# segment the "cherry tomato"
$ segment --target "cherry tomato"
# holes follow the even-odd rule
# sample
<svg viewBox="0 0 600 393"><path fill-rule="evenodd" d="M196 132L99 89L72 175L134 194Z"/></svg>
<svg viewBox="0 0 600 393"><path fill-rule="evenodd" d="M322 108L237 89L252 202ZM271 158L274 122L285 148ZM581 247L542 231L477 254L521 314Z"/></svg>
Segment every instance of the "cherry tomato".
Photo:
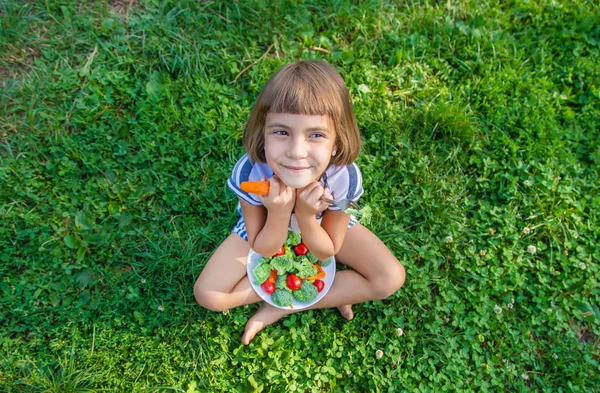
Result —
<svg viewBox="0 0 600 393"><path fill-rule="evenodd" d="M261 285L264 291L268 294L272 294L275 290L276 289L274 284L269 281L269 279L268 279Z"/></svg>
<svg viewBox="0 0 600 393"><path fill-rule="evenodd" d="M293 251L294 251L296 255L301 256L305 255L308 253L308 249L304 243L301 243L296 246L293 247Z"/></svg>
<svg viewBox="0 0 600 393"><path fill-rule="evenodd" d="M273 284L276 284L277 278L277 270L275 269L271 269L269 278L267 280Z"/></svg>
<svg viewBox="0 0 600 393"><path fill-rule="evenodd" d="M280 246L282 247L272 256L275 257L280 256L285 254L285 251L284 246Z"/></svg>
<svg viewBox="0 0 600 393"><path fill-rule="evenodd" d="M321 292L323 290L325 283L321 280L318 279L313 282L313 285L317 288L318 292Z"/></svg>
<svg viewBox="0 0 600 393"><path fill-rule="evenodd" d="M296 290L300 288L302 284L302 279L297 276L298 275L293 274L289 274L286 280L286 284L289 289L292 290Z"/></svg>

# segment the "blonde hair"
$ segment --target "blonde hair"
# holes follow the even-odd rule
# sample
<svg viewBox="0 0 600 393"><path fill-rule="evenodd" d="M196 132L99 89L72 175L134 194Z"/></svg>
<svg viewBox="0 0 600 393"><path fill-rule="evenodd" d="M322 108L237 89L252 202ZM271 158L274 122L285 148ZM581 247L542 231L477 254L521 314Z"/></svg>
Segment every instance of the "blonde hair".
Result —
<svg viewBox="0 0 600 393"><path fill-rule="evenodd" d="M253 162L266 162L265 153L264 130L267 113L286 113L308 115L328 115L334 123L336 138L336 155L332 157L331 164L337 166L349 165L355 161L360 151L362 144L358 127L347 88L341 76L333 66L323 61L302 61L286 65L273 74L262 90L252 110L244 131L243 142L246 151Z"/></svg>

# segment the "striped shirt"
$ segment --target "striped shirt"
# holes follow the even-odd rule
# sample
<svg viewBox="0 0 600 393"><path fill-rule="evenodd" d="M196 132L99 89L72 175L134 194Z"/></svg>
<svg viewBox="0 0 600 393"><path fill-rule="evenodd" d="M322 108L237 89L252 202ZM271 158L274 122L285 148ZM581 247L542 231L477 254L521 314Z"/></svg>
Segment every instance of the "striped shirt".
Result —
<svg viewBox="0 0 600 393"><path fill-rule="evenodd" d="M353 162L351 165L343 166L330 166L325 172L319 181L321 185L329 190L334 200L338 200L346 198L357 202L364 192L362 185L362 175L357 165ZM244 154L238 162L234 166L231 177L227 180L227 185L236 195L241 200L255 206L262 206L262 204L256 195L247 193L240 188L241 183L247 181L258 181L270 178L274 174L268 164L252 162L247 154ZM294 214L292 214L289 230L299 231ZM339 211L340 207L330 206L326 210ZM237 209L241 217L242 214L239 202ZM320 220L322 212L315 217ZM350 221L356 222L356 219Z"/></svg>

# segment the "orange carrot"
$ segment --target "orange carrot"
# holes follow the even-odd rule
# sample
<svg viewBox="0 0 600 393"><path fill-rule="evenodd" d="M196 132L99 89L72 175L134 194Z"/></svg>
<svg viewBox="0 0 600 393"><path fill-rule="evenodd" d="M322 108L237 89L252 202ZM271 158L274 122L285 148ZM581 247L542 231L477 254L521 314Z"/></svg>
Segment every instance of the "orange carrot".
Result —
<svg viewBox="0 0 600 393"><path fill-rule="evenodd" d="M239 187L244 191L248 193L256 194L261 195L268 195L270 186L270 183L267 181L251 181L253 182L247 181L249 182L242 182Z"/></svg>
<svg viewBox="0 0 600 393"><path fill-rule="evenodd" d="M306 279L304 280L311 280L322 279L326 277L326 273L320 265L321 264L316 263L312 265L317 269L318 273L312 276L304 278Z"/></svg>
<svg viewBox="0 0 600 393"><path fill-rule="evenodd" d="M315 280L319 279L321 280L325 278L326 277L326 273L325 272L321 272L309 277L307 277L303 280Z"/></svg>

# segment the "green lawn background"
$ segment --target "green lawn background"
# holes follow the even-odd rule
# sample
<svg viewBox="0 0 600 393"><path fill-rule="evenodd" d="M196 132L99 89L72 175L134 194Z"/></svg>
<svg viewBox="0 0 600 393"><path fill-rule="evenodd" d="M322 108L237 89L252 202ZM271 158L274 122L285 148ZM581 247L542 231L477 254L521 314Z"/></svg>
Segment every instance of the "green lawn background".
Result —
<svg viewBox="0 0 600 393"><path fill-rule="evenodd" d="M600 392L598 257L599 245L600 6L593 1L361 1L232 1L12 1L0 1L0 293L0 391L124 391L351 391ZM348 323L333 309L298 313L261 332L247 348L239 342L245 323L259 305L214 314L196 306L191 289L205 262L234 225L236 200L224 183L242 150L241 135L251 107L266 79L283 64L300 59L324 59L337 67L349 86L365 146L359 160L366 191L362 201L375 210L370 226L406 266L407 284L391 298L354 306L356 318Z"/></svg>

